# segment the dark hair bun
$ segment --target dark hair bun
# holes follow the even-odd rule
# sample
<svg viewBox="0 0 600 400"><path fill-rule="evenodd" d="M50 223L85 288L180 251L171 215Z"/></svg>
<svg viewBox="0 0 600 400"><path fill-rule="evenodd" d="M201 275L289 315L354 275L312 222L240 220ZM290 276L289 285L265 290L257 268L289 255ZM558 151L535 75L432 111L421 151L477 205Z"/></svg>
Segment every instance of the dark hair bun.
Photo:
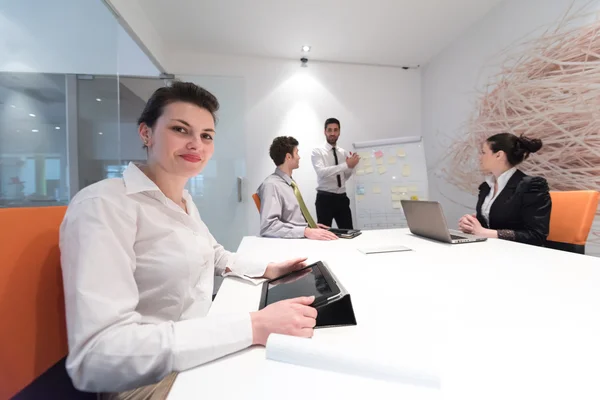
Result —
<svg viewBox="0 0 600 400"><path fill-rule="evenodd" d="M512 166L515 166L527 159L530 154L539 151L542 146L542 141L539 139L532 139L522 135L520 137L511 133L503 132L494 135L488 138L487 141L493 153L500 151L503 151L506 155L508 163Z"/></svg>
<svg viewBox="0 0 600 400"><path fill-rule="evenodd" d="M523 135L521 135L518 139L517 143L528 153L534 153L538 151L542 148L543 142L542 144L542 140L529 138Z"/></svg>

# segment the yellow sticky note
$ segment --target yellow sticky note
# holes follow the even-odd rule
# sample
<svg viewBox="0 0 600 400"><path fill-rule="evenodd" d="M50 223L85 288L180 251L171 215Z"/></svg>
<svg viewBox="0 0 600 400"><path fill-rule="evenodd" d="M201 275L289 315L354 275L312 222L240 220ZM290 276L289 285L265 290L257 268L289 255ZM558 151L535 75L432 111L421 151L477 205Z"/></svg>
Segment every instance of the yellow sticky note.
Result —
<svg viewBox="0 0 600 400"><path fill-rule="evenodd" d="M407 187L402 187L398 186L399 192L400 193L406 193L408 191Z"/></svg>
<svg viewBox="0 0 600 400"><path fill-rule="evenodd" d="M361 158L362 159L370 159L371 154L367 152L363 153L359 153L359 155Z"/></svg>
<svg viewBox="0 0 600 400"><path fill-rule="evenodd" d="M406 177L410 176L411 172L411 168L410 165L406 164L403 167L402 171L402 175L405 177Z"/></svg>
<svg viewBox="0 0 600 400"><path fill-rule="evenodd" d="M417 192L418 190L419 189L415 186L410 186L408 189L409 192Z"/></svg>
<svg viewBox="0 0 600 400"><path fill-rule="evenodd" d="M380 158L376 160L376 164L379 165L383 165L383 160L384 159Z"/></svg>
<svg viewBox="0 0 600 400"><path fill-rule="evenodd" d="M402 207L402 205L400 201L394 201L393 204L393 208L396 209L401 209Z"/></svg>
<svg viewBox="0 0 600 400"><path fill-rule="evenodd" d="M356 172L357 175L360 176L364 175L365 171L362 169L358 169Z"/></svg>
<svg viewBox="0 0 600 400"><path fill-rule="evenodd" d="M371 159L363 159L365 160L361 160L363 161L365 166L369 166L373 165L371 163Z"/></svg>
<svg viewBox="0 0 600 400"><path fill-rule="evenodd" d="M396 164L396 157L394 156L390 156L388 159L388 164Z"/></svg>
<svg viewBox="0 0 600 400"><path fill-rule="evenodd" d="M418 196L414 195L409 198L412 200L419 200Z"/></svg>
<svg viewBox="0 0 600 400"><path fill-rule="evenodd" d="M402 200L402 195L400 194L392 194L392 201L398 201Z"/></svg>
<svg viewBox="0 0 600 400"><path fill-rule="evenodd" d="M384 166L380 166L378 169L379 174L384 174L387 170Z"/></svg>
<svg viewBox="0 0 600 400"><path fill-rule="evenodd" d="M374 194L379 194L381 193L381 189L380 186L373 186L372 190Z"/></svg>
<svg viewBox="0 0 600 400"><path fill-rule="evenodd" d="M369 174L373 173L373 167L368 166L370 167L365 168L365 174Z"/></svg>
<svg viewBox="0 0 600 400"><path fill-rule="evenodd" d="M364 195L356 195L356 199L359 203L360 202L364 199Z"/></svg>
<svg viewBox="0 0 600 400"><path fill-rule="evenodd" d="M401 196L401 200L408 200L409 198L410 197L406 194L404 193L399 196Z"/></svg>
<svg viewBox="0 0 600 400"><path fill-rule="evenodd" d="M400 157L404 157L406 156L405 152L403 148L398 148L397 151L397 156Z"/></svg>

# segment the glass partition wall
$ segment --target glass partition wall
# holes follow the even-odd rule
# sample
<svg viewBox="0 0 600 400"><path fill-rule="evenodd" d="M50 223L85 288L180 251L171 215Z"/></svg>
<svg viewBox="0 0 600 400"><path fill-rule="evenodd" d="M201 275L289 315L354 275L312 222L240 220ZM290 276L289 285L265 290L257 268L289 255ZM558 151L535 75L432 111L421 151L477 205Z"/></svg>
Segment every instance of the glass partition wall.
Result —
<svg viewBox="0 0 600 400"><path fill-rule="evenodd" d="M147 158L137 134L137 120L148 98L158 88L170 82L159 78L161 72L129 36L102 2L95 0L58 0L51 2L21 0L0 3L0 32L6 40L0 44L0 207L30 207L66 205L80 189L106 178L120 177L128 163L142 161ZM214 156L202 173L190 180L187 188L216 239L228 249L235 250L245 234L246 210L242 203L246 171L244 130L245 90L243 78L232 77L182 76L178 79L195 82L214 93L220 101Z"/></svg>
<svg viewBox="0 0 600 400"><path fill-rule="evenodd" d="M158 77L160 72L120 25L106 5L99 0L58 0L50 2L41 2L34 0L0 2L0 33L4 39L0 45L0 207L25 207L67 204L72 196L81 188L106 176L101 173L104 163L112 164L122 156L117 151L120 146L120 115L121 91L120 76L123 72ZM93 136L92 132L104 134L104 129L109 139L103 141ZM112 140L109 153L105 145Z"/></svg>
<svg viewBox="0 0 600 400"><path fill-rule="evenodd" d="M69 198L67 140L66 102L65 98L66 84L64 75L14 73L0 73L0 207L15 207L19 206L65 204Z"/></svg>

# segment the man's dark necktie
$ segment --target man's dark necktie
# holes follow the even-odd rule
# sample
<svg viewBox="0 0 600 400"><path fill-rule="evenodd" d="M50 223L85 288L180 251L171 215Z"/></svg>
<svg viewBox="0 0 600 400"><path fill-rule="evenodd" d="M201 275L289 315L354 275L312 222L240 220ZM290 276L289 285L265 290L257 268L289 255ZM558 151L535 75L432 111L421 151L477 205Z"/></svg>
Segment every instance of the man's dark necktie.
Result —
<svg viewBox="0 0 600 400"><path fill-rule="evenodd" d="M335 165L338 165L338 158L336 150L336 148L334 147L332 148L335 162ZM341 187L341 178L339 174L337 175L336 176L337 180L337 184L340 189Z"/></svg>

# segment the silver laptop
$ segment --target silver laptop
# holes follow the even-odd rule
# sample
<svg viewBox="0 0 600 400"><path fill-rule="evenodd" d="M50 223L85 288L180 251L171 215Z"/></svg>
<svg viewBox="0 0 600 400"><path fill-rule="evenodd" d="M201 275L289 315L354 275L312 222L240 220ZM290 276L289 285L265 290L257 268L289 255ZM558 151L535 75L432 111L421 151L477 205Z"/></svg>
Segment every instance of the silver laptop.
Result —
<svg viewBox="0 0 600 400"><path fill-rule="evenodd" d="M420 236L451 244L478 242L487 240L487 238L466 234L456 230L449 230L443 212L441 205L437 202L433 201L402 200L401 202L407 221L411 233Z"/></svg>

